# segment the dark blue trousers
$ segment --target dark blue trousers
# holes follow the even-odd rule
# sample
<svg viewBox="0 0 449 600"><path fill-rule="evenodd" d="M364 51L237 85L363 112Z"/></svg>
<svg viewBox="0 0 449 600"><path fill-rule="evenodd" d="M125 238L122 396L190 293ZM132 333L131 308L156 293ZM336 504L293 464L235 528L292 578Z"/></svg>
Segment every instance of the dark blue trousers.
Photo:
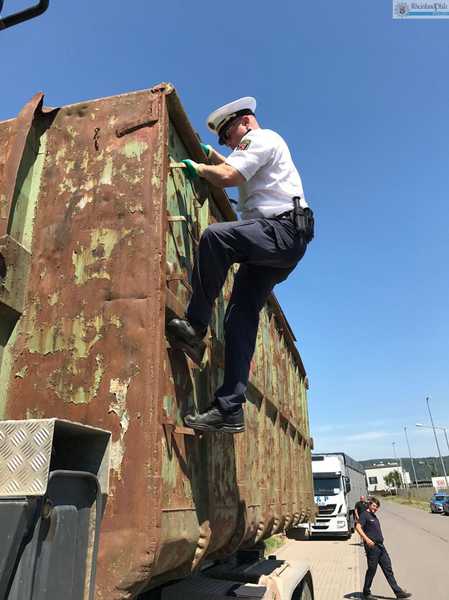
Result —
<svg viewBox="0 0 449 600"><path fill-rule="evenodd" d="M394 576L391 560L385 547L381 544L376 545L372 549L365 544L365 551L366 553L368 566L363 589L363 593L367 595L369 594L373 579L377 570L379 564L390 586L395 593L402 591Z"/></svg>
<svg viewBox="0 0 449 600"><path fill-rule="evenodd" d="M215 393L215 400L222 411L231 412L244 403L251 361L254 351L259 321L259 314L274 286L287 278L304 254L307 246L302 234L298 234L290 218L270 218L239 221L213 224L204 231L200 240L198 254L192 277L193 292L186 316L194 326L205 328L209 325L214 302L222 288L231 265L238 262L240 266L235 276L231 297L226 310L224 322L225 340L225 368L223 384Z"/></svg>

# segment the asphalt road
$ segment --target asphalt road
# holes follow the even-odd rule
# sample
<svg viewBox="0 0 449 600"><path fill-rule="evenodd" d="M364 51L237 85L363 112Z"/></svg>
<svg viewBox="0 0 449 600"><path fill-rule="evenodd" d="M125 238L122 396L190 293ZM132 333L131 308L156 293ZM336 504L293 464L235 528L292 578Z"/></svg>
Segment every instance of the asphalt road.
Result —
<svg viewBox="0 0 449 600"><path fill-rule="evenodd" d="M449 600L449 516L434 514L419 509L393 503L383 500L377 515L380 521L385 540L385 545L391 557L395 575L399 585L413 593L413 600ZM372 588L372 593L380 598L395 598L379 567L374 580ZM361 564L362 578L366 567L366 559Z"/></svg>

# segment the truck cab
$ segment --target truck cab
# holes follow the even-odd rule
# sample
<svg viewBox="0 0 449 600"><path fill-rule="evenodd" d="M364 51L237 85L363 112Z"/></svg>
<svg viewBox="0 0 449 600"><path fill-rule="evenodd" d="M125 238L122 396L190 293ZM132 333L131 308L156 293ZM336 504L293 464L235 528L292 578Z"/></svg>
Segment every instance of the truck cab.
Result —
<svg viewBox="0 0 449 600"><path fill-rule="evenodd" d="M360 495L366 495L366 482L363 467L344 453L338 454L318 454L312 455L312 466L315 502L318 508L318 514L314 523L309 524L309 534L314 536L325 535L349 538L354 530L355 519L354 510L355 504Z"/></svg>

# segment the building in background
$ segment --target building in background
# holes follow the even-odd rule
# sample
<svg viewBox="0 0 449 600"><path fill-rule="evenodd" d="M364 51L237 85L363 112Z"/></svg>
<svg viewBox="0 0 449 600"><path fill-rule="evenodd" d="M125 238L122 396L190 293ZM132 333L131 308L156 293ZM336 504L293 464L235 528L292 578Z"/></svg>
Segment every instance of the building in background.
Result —
<svg viewBox="0 0 449 600"><path fill-rule="evenodd" d="M386 476L395 471L399 472L400 483L401 481L400 487L409 486L411 482L409 473L402 468L397 462L388 462L387 464L383 463L379 463L378 465L365 469L368 491L370 493L388 491L397 486L387 484L385 480Z"/></svg>

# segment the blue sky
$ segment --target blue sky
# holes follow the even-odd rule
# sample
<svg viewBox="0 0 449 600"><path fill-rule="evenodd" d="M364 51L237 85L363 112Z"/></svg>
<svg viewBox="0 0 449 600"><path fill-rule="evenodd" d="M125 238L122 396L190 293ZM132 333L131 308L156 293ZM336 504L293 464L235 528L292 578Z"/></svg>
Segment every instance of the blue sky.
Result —
<svg viewBox="0 0 449 600"><path fill-rule="evenodd" d="M402 426L407 425L414 455L435 454L432 432L415 430L415 422L428 422L424 397L430 395L435 422L449 427L449 286L448 275L449 251L449 118L449 20L393 20L391 1L362 2L354 0L337 3L330 0L267 2L164 2L101 0L90 2L51 1L49 11L39 18L0 33L3 84L0 99L0 119L13 117L36 91L45 91L47 105L55 106L149 87L163 80L174 83L192 123L206 142L215 143L204 124L207 114L221 104L247 94L258 99L258 117L263 126L274 129L286 138L303 179L306 195L316 214L317 234L298 270L276 292L293 329L310 379L309 402L312 434L318 451L344 450L358 459L392 455L393 440L400 455L408 455ZM5 0L5 13L25 3Z"/></svg>

